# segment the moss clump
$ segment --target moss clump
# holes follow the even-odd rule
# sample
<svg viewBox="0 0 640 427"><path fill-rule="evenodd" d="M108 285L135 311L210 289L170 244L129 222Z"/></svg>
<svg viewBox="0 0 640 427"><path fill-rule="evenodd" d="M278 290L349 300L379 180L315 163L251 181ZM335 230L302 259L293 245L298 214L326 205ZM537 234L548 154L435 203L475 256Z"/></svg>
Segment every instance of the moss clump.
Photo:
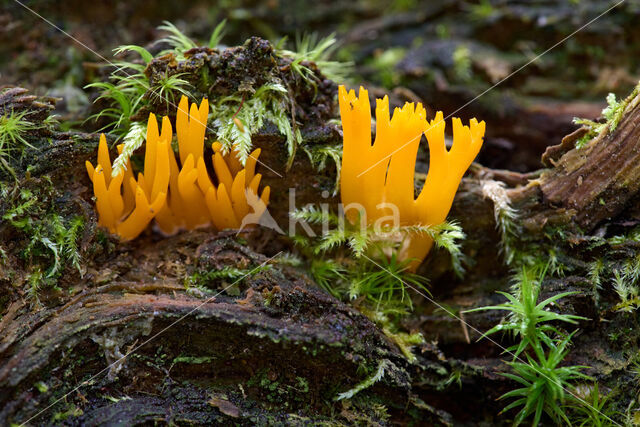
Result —
<svg viewBox="0 0 640 427"><path fill-rule="evenodd" d="M267 402L286 408L293 406L306 405L308 398L307 394L310 392L309 382L306 378L299 376L292 377L290 382L276 376L276 374L266 369L261 369L251 378L247 381L246 386L253 389L257 394L262 396Z"/></svg>
<svg viewBox="0 0 640 427"><path fill-rule="evenodd" d="M132 52L140 56L139 60L119 61L108 82L96 82L87 86L102 92L98 99L103 108L92 117L106 129L119 132L119 137L124 138L124 154L128 155L141 144L144 137L144 122L149 112L164 115L173 115L174 105L179 95L187 95L194 99L209 98L213 125L210 130L223 145L225 151L235 148L243 164L252 148L252 137L270 122L285 139L288 155L292 159L298 145L302 143L302 128L312 123L323 124L332 117L335 84L322 74L323 69L334 78L343 78L349 65L328 60L335 39L331 37L318 41L308 36L299 41L297 51L285 50L257 37L252 37L242 46L224 49L216 47L222 38L223 23L215 29L208 46L202 46L192 40L170 23L165 23L160 29L170 33L157 44L170 47L153 53L139 46L122 46L115 51L122 54Z"/></svg>
<svg viewBox="0 0 640 427"><path fill-rule="evenodd" d="M9 242L2 250L5 258L14 257L18 259L26 273L23 280L27 285L27 293L35 305L40 305L39 293L43 288L59 291L58 282L64 271L74 271L82 275L81 256L78 242L85 226L85 217L78 212L74 212L66 205L68 201L55 190L50 180L46 177L24 181L21 185L5 186L0 187L0 217L3 223L0 227L0 241ZM20 286L19 280L14 286Z"/></svg>
<svg viewBox="0 0 640 427"><path fill-rule="evenodd" d="M56 121L54 116L48 116L48 111L53 108L52 100L48 98L38 98L34 96L26 96L27 90L22 88L11 87L0 90L0 181L7 179L17 179L17 166L22 160L25 149L30 148L36 150L42 145L43 136L50 136Z"/></svg>
<svg viewBox="0 0 640 427"><path fill-rule="evenodd" d="M228 266L219 269L201 270L196 271L185 279L185 287L188 289L196 289L208 293L218 288L220 284L225 284L224 290L231 294L239 295L239 290L229 292L233 287L241 282L245 279L249 279L255 275L271 269L271 265L259 265L245 268L240 268Z"/></svg>
<svg viewBox="0 0 640 427"><path fill-rule="evenodd" d="M602 137L614 131L630 105L638 102L636 98L640 92L640 82L629 96L623 100L617 100L615 94L609 93L606 98L607 106L602 110L603 122L597 122L582 118L574 118L574 123L586 126L588 130L586 134L577 140L575 144L578 149L585 147L589 142L597 137Z"/></svg>

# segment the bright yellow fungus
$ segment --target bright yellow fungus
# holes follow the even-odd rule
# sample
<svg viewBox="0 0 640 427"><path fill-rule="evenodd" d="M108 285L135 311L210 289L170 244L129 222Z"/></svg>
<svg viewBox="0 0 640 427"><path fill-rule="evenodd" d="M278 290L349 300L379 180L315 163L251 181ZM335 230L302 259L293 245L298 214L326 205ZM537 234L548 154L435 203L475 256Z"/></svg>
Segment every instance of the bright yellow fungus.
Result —
<svg viewBox="0 0 640 427"><path fill-rule="evenodd" d="M171 145L172 127L168 118L163 116L161 133L154 113L149 115L144 162L144 172L139 173L137 180L133 176L131 164L127 162L126 169L113 178L111 162L105 137L101 134L98 152L98 163L95 169L90 162L86 162L87 171L93 184L100 225L119 235L124 240L130 240L138 236L154 218L160 231L166 234L172 234L182 229L190 230L212 224L218 229L232 228L236 229L257 223L269 202L270 188L266 186L258 198L261 175L254 172L261 149L257 149L251 153L243 168L234 152L223 153L222 145L216 141L212 146L211 166L208 170L204 152L204 140L209 106L205 98L198 108L194 102L190 107L187 98L183 96L179 104L176 119L176 131L178 143L179 164ZM209 170L214 171L216 182L212 181ZM118 146L118 151L122 153L122 146Z"/></svg>
<svg viewBox="0 0 640 427"><path fill-rule="evenodd" d="M453 145L448 151L445 145L445 123L442 112L437 113L434 120L428 121L422 104L406 103L401 109L397 107L390 118L388 96L376 101L376 136L373 145L371 134L371 113L368 92L361 86L359 96L340 85L339 100L343 131L343 151L341 184L341 197L347 217L352 224L358 221L358 215L362 215L361 220L368 225L399 226L422 225L436 225L445 221L461 179L481 148L485 131L485 123L472 118L468 126L463 126L460 119L453 118ZM413 234L402 235L402 244L398 254L399 260L410 260L409 268L414 271L432 248L433 241L427 234ZM428 174L421 192L416 199L414 192L414 181L416 157L422 133L427 138L430 156Z"/></svg>

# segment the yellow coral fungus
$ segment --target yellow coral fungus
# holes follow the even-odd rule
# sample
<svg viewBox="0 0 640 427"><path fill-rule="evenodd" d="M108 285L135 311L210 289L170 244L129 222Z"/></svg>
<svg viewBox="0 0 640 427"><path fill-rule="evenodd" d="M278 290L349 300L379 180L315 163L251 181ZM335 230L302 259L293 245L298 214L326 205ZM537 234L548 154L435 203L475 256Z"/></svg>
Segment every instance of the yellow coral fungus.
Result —
<svg viewBox="0 0 640 427"><path fill-rule="evenodd" d="M111 177L111 163L105 138L102 134L100 138L98 157L98 165L94 168L90 162L86 162L87 171L92 182L96 199L96 205L99 215L99 224L109 229L111 233L116 233L126 240L133 239L143 231L166 201L168 177L168 170L159 173L156 181L149 181L149 186L141 173L137 181L132 177L130 163L126 172L122 171L115 177ZM164 151L165 155L157 162L157 152L153 153L147 148L146 156L159 164L159 169L164 166L168 166L168 157L166 153L168 149L168 142L164 141L158 144L158 151ZM129 180L124 186L124 192L122 188L125 177Z"/></svg>
<svg viewBox="0 0 640 427"><path fill-rule="evenodd" d="M469 126L463 126L459 118L453 118L453 145L448 151L445 145L445 125L442 112L437 113L434 120L427 121L425 108L420 104L406 103L401 109L397 107L390 118L388 98L378 99L376 105L376 137L373 145L371 135L371 113L368 92L361 86L359 96L340 85L339 100L343 131L343 152L341 184L341 197L348 220L354 224L362 214L361 221L368 225L393 226L436 225L445 221L462 177L481 148L485 130L485 123L472 119ZM400 260L411 260L409 268L414 271L431 249L434 241L425 233L402 235L403 241L398 256ZM422 134L426 136L430 154L428 174L422 190L416 199L414 192L414 175L417 152Z"/></svg>
<svg viewBox="0 0 640 427"><path fill-rule="evenodd" d="M205 161L204 140L209 106L205 98L199 108L194 104L189 105L187 98L183 96L178 107L176 119L176 130L178 145L179 163L171 146L172 128L169 118L163 117L161 133L154 113L149 115L145 150L144 171L138 174L138 180L134 179L130 162L126 166L126 170L111 178L112 166L105 137L101 134L98 152L98 165L94 168L90 162L86 162L87 171L93 184L100 224L127 241L138 236L155 217L159 230L170 235L181 229L192 229L213 224L217 229L240 228L257 223L269 201L270 189L267 185L258 198L258 191L261 175L254 172L260 149L253 151L243 168L234 151L223 155L221 143L214 143L211 161L216 178L216 184L211 178ZM120 154L123 146L118 146Z"/></svg>

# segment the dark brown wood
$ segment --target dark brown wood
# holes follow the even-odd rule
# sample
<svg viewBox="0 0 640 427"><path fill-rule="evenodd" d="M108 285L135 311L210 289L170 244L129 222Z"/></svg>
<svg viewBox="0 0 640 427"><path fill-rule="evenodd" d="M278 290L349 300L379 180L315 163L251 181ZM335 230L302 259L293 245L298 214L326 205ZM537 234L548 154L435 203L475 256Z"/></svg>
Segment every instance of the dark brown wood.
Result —
<svg viewBox="0 0 640 427"><path fill-rule="evenodd" d="M631 101L624 117L613 132L607 132L594 139L584 148L570 150L559 159L555 167L542 175L539 184L544 202L550 206L575 212L572 218L585 231L590 231L602 221L613 218L624 209L640 188L640 115L639 96Z"/></svg>
<svg viewBox="0 0 640 427"><path fill-rule="evenodd" d="M385 378L376 387L376 394L401 406L408 404L407 362L396 347L364 316L318 289L302 274L273 266L269 270L250 276L231 291L187 292L183 285L172 281L113 282L107 285L87 288L62 305L32 310L25 301L17 300L8 307L0 323L0 420L2 424L26 421L55 400L51 394L37 391L33 384L40 382L57 394L70 393L47 412L28 424L46 424L54 413L66 410L70 402L96 399L76 421L82 424L100 423L106 411L113 417L128 419L131 402L123 401L114 405L98 397L111 389L140 396L153 395L163 382L197 381L204 396L213 391L238 405L235 411L211 411L207 405L192 407L188 400L176 395L163 397L165 404L183 412L185 416L217 423L234 419L268 419L270 412L248 403L266 399L264 385L275 384L272 393L294 393L286 400L293 403L295 392L308 393L299 405L322 419L327 408L321 404L326 395L347 391L364 378L358 371L367 363L376 368L383 360L386 368ZM188 236L189 243L200 240L198 264L218 267L270 265L267 257L259 255L225 238L210 239L205 232ZM162 254L165 263L174 262L166 254L185 245L186 235L147 246L147 258ZM148 420L155 419L158 413L138 416ZM118 269L117 264L102 265L102 269ZM245 384L243 391L227 384ZM144 267L133 274L142 278ZM307 407L311 402L318 402L317 408ZM70 377L64 370L73 366ZM235 397L244 395L244 403ZM123 358L129 352L136 354Z"/></svg>

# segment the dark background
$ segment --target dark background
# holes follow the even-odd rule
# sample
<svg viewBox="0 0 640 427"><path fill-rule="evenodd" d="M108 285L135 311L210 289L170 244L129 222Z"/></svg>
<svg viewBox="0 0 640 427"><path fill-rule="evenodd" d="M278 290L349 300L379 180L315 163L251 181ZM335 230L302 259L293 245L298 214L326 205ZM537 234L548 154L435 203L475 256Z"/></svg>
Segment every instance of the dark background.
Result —
<svg viewBox="0 0 640 427"><path fill-rule="evenodd" d="M522 171L536 170L540 165L539 158L546 146L559 143L562 137L577 127L571 123L574 117L598 118L609 92L624 98L640 77L640 0L627 0L477 99L473 99L614 5L614 1L470 1L446 0L437 2L412 0L380 1L294 1L272 0L261 2L244 1L192 2L152 1L31 1L24 4L107 59L114 60L112 49L125 44L148 46L164 34L156 28L167 19L192 38L205 44L218 22L227 18L227 30L223 43L230 46L240 44L253 34L276 42L286 35L288 48L295 48L296 35L315 33L322 37L334 32L339 42L333 58L355 63L349 84L365 84L377 97L390 92L392 103L419 100L431 108L466 118L475 116L488 122L487 140L479 161L487 166ZM12 0L2 2L0 17L0 84L18 84L38 94L47 94L62 98L57 110L65 126L92 131L91 124L82 124L96 95L82 88L90 82L105 79L102 59Z"/></svg>

